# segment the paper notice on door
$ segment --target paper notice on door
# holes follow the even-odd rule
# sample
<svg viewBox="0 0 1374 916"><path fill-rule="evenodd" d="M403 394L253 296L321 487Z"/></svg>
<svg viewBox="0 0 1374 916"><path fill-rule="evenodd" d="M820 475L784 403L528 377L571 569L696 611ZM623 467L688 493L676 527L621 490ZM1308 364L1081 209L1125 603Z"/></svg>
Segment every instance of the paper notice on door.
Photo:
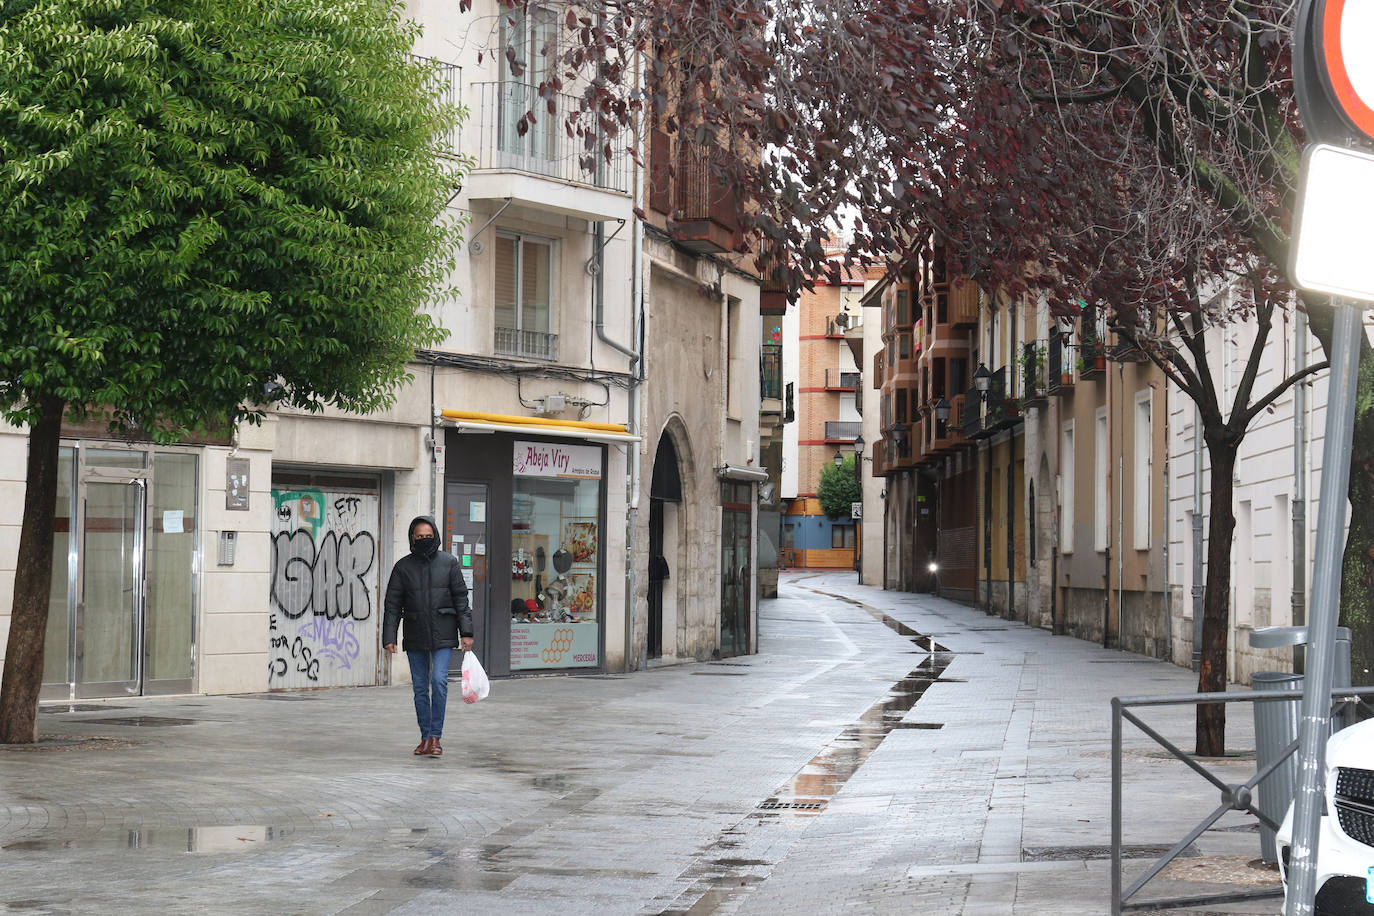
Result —
<svg viewBox="0 0 1374 916"><path fill-rule="evenodd" d="M470 592L474 587L474 577L473 570L469 568L465 568L461 570L463 575L464 581Z"/></svg>
<svg viewBox="0 0 1374 916"><path fill-rule="evenodd" d="M163 510L162 529L164 533L184 533L184 510Z"/></svg>
<svg viewBox="0 0 1374 916"><path fill-rule="evenodd" d="M470 522L477 523L485 523L486 507L485 502L473 501L470 504Z"/></svg>

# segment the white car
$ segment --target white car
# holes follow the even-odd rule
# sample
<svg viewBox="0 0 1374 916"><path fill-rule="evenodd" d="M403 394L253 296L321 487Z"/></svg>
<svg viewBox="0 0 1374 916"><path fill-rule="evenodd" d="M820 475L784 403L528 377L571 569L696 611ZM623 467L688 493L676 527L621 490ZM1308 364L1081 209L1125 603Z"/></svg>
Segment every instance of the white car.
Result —
<svg viewBox="0 0 1374 916"><path fill-rule="evenodd" d="M1323 808L1318 845L1315 916L1374 916L1374 719L1345 728L1334 734L1327 742ZM1293 808L1291 804L1277 835L1281 874L1287 889L1292 830Z"/></svg>

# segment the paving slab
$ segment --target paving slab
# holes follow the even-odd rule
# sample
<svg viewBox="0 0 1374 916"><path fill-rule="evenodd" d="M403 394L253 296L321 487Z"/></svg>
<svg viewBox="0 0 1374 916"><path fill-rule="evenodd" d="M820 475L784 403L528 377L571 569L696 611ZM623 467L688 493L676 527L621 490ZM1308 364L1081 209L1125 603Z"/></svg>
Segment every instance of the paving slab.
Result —
<svg viewBox="0 0 1374 916"><path fill-rule="evenodd" d="M38 746L0 746L0 907L24 913L577 914L901 914L1101 916L1109 911L1110 696L1191 692L1192 672L993 617L943 599L860 587L850 572L784 572L778 599L763 602L757 656L657 667L621 676L558 676L498 680L480 705L450 704L443 758L414 758L415 729L408 687L338 689L270 695L149 698L44 706ZM1139 732L1125 734L1127 872L1132 878L1217 804L1216 792ZM1258 835L1243 817L1227 815L1142 897L1274 885L1274 871L1256 867ZM1249 708L1232 709L1227 758L1215 764L1237 783L1254 771ZM1191 710L1148 710L1147 720L1182 747L1192 740ZM1214 913L1273 914L1281 907L1273 900L1207 908Z"/></svg>

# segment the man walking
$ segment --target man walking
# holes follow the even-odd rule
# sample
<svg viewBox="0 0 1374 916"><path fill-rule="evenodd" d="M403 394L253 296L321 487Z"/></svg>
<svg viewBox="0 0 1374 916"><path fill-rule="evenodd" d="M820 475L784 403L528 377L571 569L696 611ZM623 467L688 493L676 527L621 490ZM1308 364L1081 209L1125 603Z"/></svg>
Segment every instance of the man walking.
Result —
<svg viewBox="0 0 1374 916"><path fill-rule="evenodd" d="M397 561L388 580L384 604L383 645L390 653L397 653L397 631L402 618L405 624L403 647L408 655L421 742L412 753L423 756L442 756L441 740L445 715L450 659L453 649L460 643L465 652L473 646L473 628L466 584L457 558L439 550L437 528L432 518L421 516L411 521L408 534L410 553Z"/></svg>

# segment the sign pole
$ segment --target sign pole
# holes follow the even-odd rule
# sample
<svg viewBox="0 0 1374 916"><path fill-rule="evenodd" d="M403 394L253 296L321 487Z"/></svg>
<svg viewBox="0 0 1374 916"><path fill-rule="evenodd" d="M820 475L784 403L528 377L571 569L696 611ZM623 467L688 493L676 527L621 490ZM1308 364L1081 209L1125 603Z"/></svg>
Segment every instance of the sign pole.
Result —
<svg viewBox="0 0 1374 916"><path fill-rule="evenodd" d="M1335 641L1339 612L1339 598L1359 356L1359 335L1363 333L1359 310L1354 302L1334 297L1331 301L1335 312L1317 529L1314 555L1313 590L1308 629L1309 641L1299 729L1298 776L1294 806L1292 855L1288 869L1289 887L1285 916L1312 916L1314 909L1318 841L1335 656Z"/></svg>

